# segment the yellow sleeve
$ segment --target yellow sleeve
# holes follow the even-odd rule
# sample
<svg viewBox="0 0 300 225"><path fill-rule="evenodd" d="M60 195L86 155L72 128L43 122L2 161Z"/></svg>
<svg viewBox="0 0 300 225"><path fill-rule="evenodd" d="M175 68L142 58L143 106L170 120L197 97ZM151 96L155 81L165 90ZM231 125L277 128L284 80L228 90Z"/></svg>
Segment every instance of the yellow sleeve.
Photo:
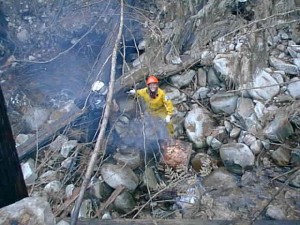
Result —
<svg viewBox="0 0 300 225"><path fill-rule="evenodd" d="M136 96L142 97L145 98L146 96L145 95L147 94L146 89L148 88L141 88L143 89L138 89L136 92Z"/></svg>
<svg viewBox="0 0 300 225"><path fill-rule="evenodd" d="M172 101L169 99L168 98L163 90L163 97L162 95L163 99L163 102L167 112L167 115L172 116L174 113L174 107Z"/></svg>

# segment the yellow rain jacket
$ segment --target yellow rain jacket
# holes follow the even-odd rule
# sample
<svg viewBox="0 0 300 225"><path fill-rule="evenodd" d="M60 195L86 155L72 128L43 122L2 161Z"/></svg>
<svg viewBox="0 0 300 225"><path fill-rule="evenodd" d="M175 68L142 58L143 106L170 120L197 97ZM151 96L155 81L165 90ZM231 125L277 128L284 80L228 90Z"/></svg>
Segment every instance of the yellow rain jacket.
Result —
<svg viewBox="0 0 300 225"><path fill-rule="evenodd" d="M158 88L157 94L156 98L151 98L148 92L148 87L145 87L145 88L137 90L136 94L137 94L138 97L142 97L145 103L147 108L151 115L157 116L163 119L165 119L167 115L172 116L174 112L174 107L172 101L168 99L165 93L162 89ZM169 130L170 135L174 135L174 128L172 123L171 122L167 124L168 132Z"/></svg>

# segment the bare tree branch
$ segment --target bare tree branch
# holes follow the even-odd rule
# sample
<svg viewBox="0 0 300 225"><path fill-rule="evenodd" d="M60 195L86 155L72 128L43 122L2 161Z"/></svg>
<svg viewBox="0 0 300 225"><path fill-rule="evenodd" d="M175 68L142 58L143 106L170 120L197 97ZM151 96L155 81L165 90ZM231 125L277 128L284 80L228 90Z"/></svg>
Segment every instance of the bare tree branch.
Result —
<svg viewBox="0 0 300 225"><path fill-rule="evenodd" d="M253 21L243 26L239 27L228 33L221 37L224 38L233 34L234 34L239 31L245 28L248 28L257 23L264 22L271 19L275 17L283 16L300 11L300 9L298 8L285 12L274 14L268 17L265 17L265 18ZM299 20L294 20L291 22L296 22ZM274 27L277 25L273 25L269 27ZM262 28L262 30L266 29L267 28Z"/></svg>
<svg viewBox="0 0 300 225"><path fill-rule="evenodd" d="M119 28L118 35L116 39L112 55L112 61L110 78L109 89L107 96L107 103L104 112L103 120L102 120L99 133L95 147L90 160L88 166L85 177L83 181L79 195L75 205L74 213L72 215L71 221L71 225L76 225L80 208L83 198L86 189L90 181L91 176L98 156L100 152L100 146L103 146L104 136L105 136L105 132L108 122L112 100L115 78L116 68L116 64L117 52L121 37L122 33L123 25L123 0L121 0L121 4L120 23Z"/></svg>

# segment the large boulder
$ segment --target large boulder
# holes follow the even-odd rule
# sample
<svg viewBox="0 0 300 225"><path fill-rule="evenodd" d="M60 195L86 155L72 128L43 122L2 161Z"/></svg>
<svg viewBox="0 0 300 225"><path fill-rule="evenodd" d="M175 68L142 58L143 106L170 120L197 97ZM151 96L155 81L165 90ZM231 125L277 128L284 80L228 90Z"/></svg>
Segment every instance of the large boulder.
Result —
<svg viewBox="0 0 300 225"><path fill-rule="evenodd" d="M107 163L102 165L100 170L103 179L109 186L113 188L117 188L118 186L122 185L129 189L129 190L133 191L137 188L139 181L138 177L136 175L130 167L123 165L115 165Z"/></svg>
<svg viewBox="0 0 300 225"><path fill-rule="evenodd" d="M237 174L243 174L245 170L250 169L253 167L255 158L252 152L248 146L244 144L240 143L228 143L230 144L225 144L221 146L220 151L220 156L226 168L230 171Z"/></svg>
<svg viewBox="0 0 300 225"><path fill-rule="evenodd" d="M255 77L252 82L251 82L247 84L247 88L249 88L248 92L252 98L259 100L269 100L271 99L279 93L280 88L278 83L272 76L272 75L264 70L259 70L255 75Z"/></svg>
<svg viewBox="0 0 300 225"><path fill-rule="evenodd" d="M184 124L188 138L194 143L195 147L200 148L205 147L206 145L206 137L210 135L213 130L214 126L214 121L211 117L209 112L205 109L199 107L195 107L195 108L188 112L187 116L185 118Z"/></svg>
<svg viewBox="0 0 300 225"><path fill-rule="evenodd" d="M288 137L294 133L294 130L290 122L289 121L288 115L284 112L278 112L275 116L274 120L273 120L269 123L267 125L264 129L264 133L266 137L273 141L282 142Z"/></svg>
<svg viewBox="0 0 300 225"><path fill-rule="evenodd" d="M51 210L51 208L48 202L42 198L34 197L23 198L22 200L10 205L0 209L0 224L16 224L37 225L55 225L55 218Z"/></svg>

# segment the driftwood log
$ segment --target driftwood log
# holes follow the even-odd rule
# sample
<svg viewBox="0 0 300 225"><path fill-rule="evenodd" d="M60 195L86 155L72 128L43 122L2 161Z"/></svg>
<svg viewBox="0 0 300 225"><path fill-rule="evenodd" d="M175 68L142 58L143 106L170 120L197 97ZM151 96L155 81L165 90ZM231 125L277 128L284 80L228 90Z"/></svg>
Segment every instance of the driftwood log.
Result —
<svg viewBox="0 0 300 225"><path fill-rule="evenodd" d="M144 81L147 76L148 76L150 72L149 68L146 67L142 67L137 69L133 69L126 73L116 80L114 92L117 93L123 89L130 88L134 86L138 83ZM183 63L179 65L167 64L156 65L156 71L153 73L160 79L164 79L170 76L181 73L190 68L200 63L200 59L186 58L181 62Z"/></svg>
<svg viewBox="0 0 300 225"><path fill-rule="evenodd" d="M29 155L36 151L39 148L45 145L50 142L53 137L59 132L63 130L67 125L74 121L85 113L87 112L78 108L74 108L69 112L64 115L56 121L49 125L45 128L39 131L36 136L30 138L24 143L18 146L17 148L19 159L21 160L25 158Z"/></svg>

